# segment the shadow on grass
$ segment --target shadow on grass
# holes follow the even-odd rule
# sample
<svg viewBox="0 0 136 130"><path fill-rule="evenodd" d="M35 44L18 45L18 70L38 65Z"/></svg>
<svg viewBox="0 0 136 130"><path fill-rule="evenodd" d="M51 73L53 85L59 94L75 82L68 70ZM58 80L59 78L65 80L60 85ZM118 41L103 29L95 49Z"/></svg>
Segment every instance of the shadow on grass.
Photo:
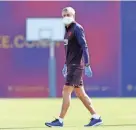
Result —
<svg viewBox="0 0 136 130"><path fill-rule="evenodd" d="M45 129L50 127L45 127L47 126L43 127L6 127L0 128L0 130L4 130L13 129ZM110 124L112 125L108 124L110 125L102 125L97 127L123 127L132 126L130 127L135 126L136 126L136 124ZM73 128L71 127L79 128L76 126L64 126L64 128ZM86 128L88 128L87 126ZM84 128L85 128L85 127L84 126ZM90 128L90 127L89 126L89 128Z"/></svg>

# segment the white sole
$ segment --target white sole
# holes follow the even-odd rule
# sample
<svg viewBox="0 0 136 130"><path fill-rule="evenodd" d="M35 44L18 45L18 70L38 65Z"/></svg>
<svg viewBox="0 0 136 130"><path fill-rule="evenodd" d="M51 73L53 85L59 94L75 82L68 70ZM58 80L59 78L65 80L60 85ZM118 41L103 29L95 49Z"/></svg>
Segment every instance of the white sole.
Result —
<svg viewBox="0 0 136 130"><path fill-rule="evenodd" d="M99 122L91 126L98 126L102 124L103 124L102 120L101 122Z"/></svg>
<svg viewBox="0 0 136 130"><path fill-rule="evenodd" d="M46 126L51 127L56 127L60 128L64 126L54 126L47 124L49 125L45 124Z"/></svg>

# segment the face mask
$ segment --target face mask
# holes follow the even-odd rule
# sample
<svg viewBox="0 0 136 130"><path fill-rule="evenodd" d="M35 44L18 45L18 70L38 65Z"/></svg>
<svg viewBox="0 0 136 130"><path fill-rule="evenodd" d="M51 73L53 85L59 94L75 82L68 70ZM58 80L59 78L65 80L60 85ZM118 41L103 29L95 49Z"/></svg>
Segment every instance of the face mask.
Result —
<svg viewBox="0 0 136 130"><path fill-rule="evenodd" d="M65 17L63 18L63 22L66 26L67 25L71 24L74 20L74 18L72 17Z"/></svg>

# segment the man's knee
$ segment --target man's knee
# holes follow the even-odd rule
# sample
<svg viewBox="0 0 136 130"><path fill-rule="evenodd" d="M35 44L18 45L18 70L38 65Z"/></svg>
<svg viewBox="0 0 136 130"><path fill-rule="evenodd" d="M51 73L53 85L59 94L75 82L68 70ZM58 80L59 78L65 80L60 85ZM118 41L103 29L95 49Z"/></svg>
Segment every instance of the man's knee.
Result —
<svg viewBox="0 0 136 130"><path fill-rule="evenodd" d="M75 91L75 95L79 98L83 98L87 96L87 94L86 93L76 92Z"/></svg>
<svg viewBox="0 0 136 130"><path fill-rule="evenodd" d="M82 98L87 97L87 95L83 89L84 88L76 88L75 90L75 94L78 98Z"/></svg>
<svg viewBox="0 0 136 130"><path fill-rule="evenodd" d="M71 86L66 86L66 84L63 88L62 94L65 95L71 95L72 92L74 88Z"/></svg>

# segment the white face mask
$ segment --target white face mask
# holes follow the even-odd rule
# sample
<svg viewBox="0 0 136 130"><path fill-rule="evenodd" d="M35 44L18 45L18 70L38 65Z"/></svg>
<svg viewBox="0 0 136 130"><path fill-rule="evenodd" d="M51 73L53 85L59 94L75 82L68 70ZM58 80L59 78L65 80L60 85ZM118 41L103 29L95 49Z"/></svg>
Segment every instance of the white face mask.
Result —
<svg viewBox="0 0 136 130"><path fill-rule="evenodd" d="M72 17L65 17L63 18L63 22L66 26L67 25L71 24L74 20L74 18Z"/></svg>

